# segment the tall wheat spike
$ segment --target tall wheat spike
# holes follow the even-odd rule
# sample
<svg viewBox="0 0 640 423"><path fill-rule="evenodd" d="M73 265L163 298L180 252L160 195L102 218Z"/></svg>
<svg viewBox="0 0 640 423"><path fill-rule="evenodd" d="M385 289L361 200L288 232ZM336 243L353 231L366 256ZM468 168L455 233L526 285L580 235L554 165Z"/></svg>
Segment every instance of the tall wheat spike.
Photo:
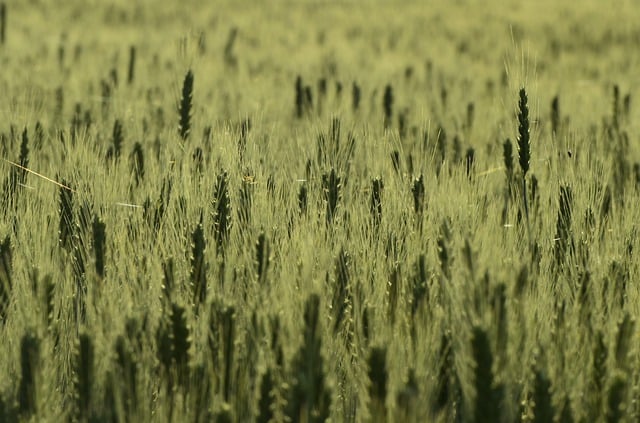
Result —
<svg viewBox="0 0 640 423"><path fill-rule="evenodd" d="M295 116L299 119L303 117L305 110L305 99L303 83L302 76L298 75L295 82Z"/></svg>
<svg viewBox="0 0 640 423"><path fill-rule="evenodd" d="M349 255L342 247L335 263L335 279L333 296L332 301L332 306L334 322L333 328L335 334L339 330L349 303L352 303L351 297L350 274L350 263L351 259Z"/></svg>
<svg viewBox="0 0 640 423"><path fill-rule="evenodd" d="M193 163L193 168L196 174L201 175L203 171L205 159L204 158L204 152L202 148L200 147L196 147L192 155Z"/></svg>
<svg viewBox="0 0 640 423"><path fill-rule="evenodd" d="M34 149L39 150L43 147L45 136L45 134L43 126L41 122L37 121L35 126L34 133L34 139L33 143Z"/></svg>
<svg viewBox="0 0 640 423"><path fill-rule="evenodd" d="M360 106L361 96L361 90L358 84L354 81L352 85L352 108L355 113L359 108Z"/></svg>
<svg viewBox="0 0 640 423"><path fill-rule="evenodd" d="M59 226L59 238L61 246L68 251L71 249L73 236L75 231L75 223L73 211L73 191L69 189L69 184L62 178L59 190L59 213L60 217Z"/></svg>
<svg viewBox="0 0 640 423"><path fill-rule="evenodd" d="M228 403L224 403L221 410L215 413L212 421L215 423L231 423L235 422L234 416L230 407Z"/></svg>
<svg viewBox="0 0 640 423"><path fill-rule="evenodd" d="M457 418L461 418L462 400L462 394L460 382L455 365L454 354L450 332L444 332L441 337L438 355L438 363L439 363L437 383L432 401L430 405L432 415L435 416L447 411L447 421L453 421Z"/></svg>
<svg viewBox="0 0 640 423"><path fill-rule="evenodd" d="M101 421L116 422L120 420L124 420L123 416L119 415L118 399L116 393L116 379L111 370L107 370L105 377L105 385L103 394L101 398L102 406L99 412L97 413Z"/></svg>
<svg viewBox="0 0 640 423"><path fill-rule="evenodd" d="M465 266L466 266L472 281L475 281L476 269L476 254L473 250L470 243L468 238L465 239L465 244L462 251L462 257L464 261Z"/></svg>
<svg viewBox="0 0 640 423"><path fill-rule="evenodd" d="M384 121L383 121L385 129L389 129L391 125L393 114L393 105L394 99L392 86L390 84L385 87L383 99Z"/></svg>
<svg viewBox="0 0 640 423"><path fill-rule="evenodd" d="M130 167L131 171L134 175L136 186L139 186L142 181L143 181L145 173L144 156L144 152L141 143L136 142L131 153L130 160Z"/></svg>
<svg viewBox="0 0 640 423"><path fill-rule="evenodd" d="M572 412L570 399L567 397L565 397L563 402L561 411L560 411L558 423L574 423L573 412Z"/></svg>
<svg viewBox="0 0 640 423"><path fill-rule="evenodd" d="M186 312L185 308L173 302L164 312L161 322L156 331L156 336L157 356L161 364L165 382L166 393L170 400L169 415L172 417L175 403L175 396L178 388L185 394L188 386L190 374L189 370L190 350L192 342L190 330L186 317ZM126 347L126 342L122 344Z"/></svg>
<svg viewBox="0 0 640 423"><path fill-rule="evenodd" d="M630 372L628 357L630 353L634 335L635 321L627 311L618 326L615 345L615 358L616 366L621 370L625 372Z"/></svg>
<svg viewBox="0 0 640 423"><path fill-rule="evenodd" d="M125 416L130 419L137 405L138 399L138 363L130 344L122 334L116 340L115 344L116 364L115 373L117 379Z"/></svg>
<svg viewBox="0 0 640 423"><path fill-rule="evenodd" d="M545 372L536 368L534 378L534 390L533 394L534 408L534 416L533 423L543 423L552 422L554 418L555 412L551 396L551 384L549 379Z"/></svg>
<svg viewBox="0 0 640 423"><path fill-rule="evenodd" d="M169 258L162 263L163 274L162 285L161 287L163 295L163 310L165 310L167 305L172 303L173 299L173 291L176 284L175 282L174 263L173 258Z"/></svg>
<svg viewBox="0 0 640 423"><path fill-rule="evenodd" d="M183 82L182 94L179 106L179 134L183 142L187 140L191 131L191 121L192 105L194 81L194 76L191 70L188 70Z"/></svg>
<svg viewBox="0 0 640 423"><path fill-rule="evenodd" d="M530 245L532 242L529 221L529 205L528 207L526 176L529 170L530 160L530 130L528 100L527 95L524 87L519 90L518 116L518 134L517 141L519 157L519 163L522 174L522 196L524 209L529 237Z"/></svg>
<svg viewBox="0 0 640 423"><path fill-rule="evenodd" d="M114 67L110 69L109 74L110 81L114 88L117 88L119 79L118 77L118 73L117 68Z"/></svg>
<svg viewBox="0 0 640 423"><path fill-rule="evenodd" d="M21 377L18 392L18 408L21 415L27 418L37 413L38 398L37 397L39 377L40 361L40 341L37 336L33 332L28 332L23 335L21 342L21 352L20 356L21 372Z"/></svg>
<svg viewBox="0 0 640 423"><path fill-rule="evenodd" d="M86 421L91 417L92 411L92 396L93 384L95 383L94 376L94 349L92 339L88 334L84 333L79 336L78 343L75 355L75 374L76 416L81 421Z"/></svg>
<svg viewBox="0 0 640 423"><path fill-rule="evenodd" d="M467 136L469 136L469 134L472 128L474 123L475 113L475 106L474 102L469 102L467 105L467 111L466 115L465 128L467 132Z"/></svg>
<svg viewBox="0 0 640 423"><path fill-rule="evenodd" d="M54 109L55 123L61 124L63 115L65 102L64 90L62 86L58 86L55 91L55 105Z"/></svg>
<svg viewBox="0 0 640 423"><path fill-rule="evenodd" d="M619 130L620 114L620 90L618 85L614 84L613 88L612 111L612 120L614 130Z"/></svg>
<svg viewBox="0 0 640 423"><path fill-rule="evenodd" d="M452 259L449 250L450 250L449 245L451 238L451 231L448 219L444 219L442 224L440 228L439 235L437 241L438 253L438 257L440 264L442 274L447 280L451 280L451 267Z"/></svg>
<svg viewBox="0 0 640 423"><path fill-rule="evenodd" d="M452 141L453 158L452 162L456 164L460 162L461 161L462 147L462 142L459 135L455 134Z"/></svg>
<svg viewBox="0 0 640 423"><path fill-rule="evenodd" d="M224 255L225 248L230 232L232 225L232 219L231 202L229 194L229 183L227 171L223 171L217 178L214 192L213 205L213 222L216 245L218 254Z"/></svg>
<svg viewBox="0 0 640 423"><path fill-rule="evenodd" d="M171 327L169 321L170 309L173 303L164 308L162 319L156 331L155 337L157 358L163 372L165 379L167 392L171 392L173 390L175 383L175 379L172 372L173 370L173 351Z"/></svg>
<svg viewBox="0 0 640 423"><path fill-rule="evenodd" d="M54 317L54 303L55 285L53 279L51 275L47 275L43 281L43 288L44 292L43 297L43 308L45 311L45 317L46 325L47 329L51 329L51 327Z"/></svg>
<svg viewBox="0 0 640 423"><path fill-rule="evenodd" d="M72 269L75 285L75 294L74 292L75 307L74 311L78 323L85 323L86 319L86 312L87 306L86 302L88 290L87 280L85 276L86 271L85 258L85 253L81 247L77 245L73 247Z"/></svg>
<svg viewBox="0 0 640 423"><path fill-rule="evenodd" d="M610 385L607 396L606 423L617 423L623 421L625 414L625 397L627 396L628 384L628 375L616 372L616 373Z"/></svg>
<svg viewBox="0 0 640 423"><path fill-rule="evenodd" d="M407 123L409 110L408 108L403 108L398 114L398 133L400 138L402 139L406 139L408 127L408 121Z"/></svg>
<svg viewBox="0 0 640 423"><path fill-rule="evenodd" d="M198 305L206 303L207 293L207 272L208 266L205 259L206 241L204 235L204 231L202 223L202 214L199 222L192 234L192 241L191 245L192 249L190 278L194 293L194 302L197 311Z"/></svg>
<svg viewBox="0 0 640 423"><path fill-rule="evenodd" d="M551 130L552 135L555 139L559 132L560 122L560 114L559 99L558 95L553 97L551 104L551 114L550 112Z"/></svg>
<svg viewBox="0 0 640 423"><path fill-rule="evenodd" d="M304 320L305 324L303 341L291 365L290 387L289 398L286 413L288 418L294 421L302 421L310 423L317 423L324 422L329 416L331 401L331 393L326 384L325 379L324 361L321 351L322 340L320 322L320 297L316 294L311 294L305 305Z"/></svg>
<svg viewBox="0 0 640 423"><path fill-rule="evenodd" d="M369 391L370 406L369 410L373 418L378 421L387 421L388 411L386 405L386 400L388 387L387 352L386 348L382 347L377 347L370 350L368 365Z"/></svg>
<svg viewBox="0 0 640 423"><path fill-rule="evenodd" d="M318 115L321 115L322 113L323 108L323 104L327 94L327 79L323 77L318 80L317 87L317 94L318 92L317 101L316 107L317 109Z"/></svg>
<svg viewBox="0 0 640 423"><path fill-rule="evenodd" d="M312 89L310 85L306 85L304 88L304 109L306 114L311 114L313 110L313 96Z"/></svg>
<svg viewBox="0 0 640 423"><path fill-rule="evenodd" d="M341 178L337 175L336 170L332 168L330 173L326 174L326 172L322 177L322 186L325 202L326 200L326 222L329 227L334 221L337 211L338 202L340 198L341 184Z"/></svg>
<svg viewBox="0 0 640 423"><path fill-rule="evenodd" d="M101 98L101 108L102 118L105 119L109 116L110 107L111 103L112 87L105 79L100 80Z"/></svg>
<svg viewBox="0 0 640 423"><path fill-rule="evenodd" d="M133 83L135 70L136 54L136 47L132 45L131 47L130 45L129 56L129 60L128 73L127 82L129 85Z"/></svg>
<svg viewBox="0 0 640 423"><path fill-rule="evenodd" d="M223 398L227 403L231 398L231 394L234 383L234 371L236 332L236 309L232 306L225 306L221 301L215 301L211 304L209 316L208 345L211 356L210 363L213 369L215 375L215 389L222 392Z"/></svg>
<svg viewBox="0 0 640 423"><path fill-rule="evenodd" d="M306 184L302 184L300 187L298 194L298 205L300 212L301 215L305 215L307 211L308 199L308 190Z"/></svg>
<svg viewBox="0 0 640 423"><path fill-rule="evenodd" d="M170 317L172 332L171 330L172 350L172 360L177 376L178 383L182 388L186 388L189 376L189 371L190 351L192 340L189 326L187 322L185 308L174 303L172 306Z"/></svg>
<svg viewBox="0 0 640 423"><path fill-rule="evenodd" d="M13 250L11 244L11 238L8 234L0 244L0 327L2 327L6 320L11 297L11 293L13 284L12 280L13 276Z"/></svg>
<svg viewBox="0 0 640 423"><path fill-rule="evenodd" d="M105 272L106 240L106 224L97 216L95 216L92 224L93 238L93 247L96 273L101 278L105 278Z"/></svg>
<svg viewBox="0 0 640 423"><path fill-rule="evenodd" d="M370 205L370 210L372 217L373 224L374 228L378 228L381 222L382 218L382 194L384 187L383 180L379 177L372 180L372 187Z"/></svg>
<svg viewBox="0 0 640 423"><path fill-rule="evenodd" d="M440 177L441 170L446 158L448 140L446 131L444 127L440 125L437 131L436 146L437 147L438 159L436 163L436 175Z"/></svg>
<svg viewBox="0 0 640 423"><path fill-rule="evenodd" d="M442 109L445 110L447 109L448 92L447 88L443 83L440 88L440 98L442 105Z"/></svg>
<svg viewBox="0 0 640 423"><path fill-rule="evenodd" d="M158 236L162 222L170 201L172 188L172 179L164 177L159 199L153 203L148 196L143 205L143 214L147 222L153 231L154 238Z"/></svg>
<svg viewBox="0 0 640 423"><path fill-rule="evenodd" d="M198 364L193 368L191 372L190 389L189 396L191 396L189 404L193 409L193 422L207 422L213 420L213 414L209 407L212 397L212 379L206 365L202 364Z"/></svg>
<svg viewBox="0 0 640 423"><path fill-rule="evenodd" d="M391 157L393 168L397 175L401 175L401 170L402 172L400 158L400 153L398 150L394 150L391 154Z"/></svg>
<svg viewBox="0 0 640 423"><path fill-rule="evenodd" d="M12 423L13 422L18 422L19 420L15 406L11 404L12 403L4 398L6 398L3 393L0 393L0 421Z"/></svg>
<svg viewBox="0 0 640 423"><path fill-rule="evenodd" d="M252 127L252 123L251 119L247 118L242 121L240 127L240 136L237 143L238 147L238 152L240 159L240 163L244 162L244 157L248 140L248 135Z"/></svg>
<svg viewBox="0 0 640 423"><path fill-rule="evenodd" d="M29 160L28 138L27 129L25 128L22 133L22 139L20 147L20 152L17 167L15 164L10 170L9 177L5 189L5 193L8 203L17 206L17 198L18 188L19 188L25 185Z"/></svg>
<svg viewBox="0 0 640 423"><path fill-rule="evenodd" d="M414 213L415 211L416 217L417 226L421 231L423 224L423 217L425 206L425 194L424 177L421 173L421 175L415 178L412 184L411 190L413 195Z"/></svg>
<svg viewBox="0 0 640 423"><path fill-rule="evenodd" d="M472 339L472 345L473 357L475 362L474 377L474 383L476 395L473 421L477 423L487 423L500 421L500 403L501 399L499 389L494 385L493 364L493 358L488 337L486 331L477 326L473 328Z"/></svg>
<svg viewBox="0 0 640 423"><path fill-rule="evenodd" d="M7 13L7 9L6 4L7 3L4 2L0 3L0 45L4 45L6 41L6 31Z"/></svg>
<svg viewBox="0 0 640 423"><path fill-rule="evenodd" d="M233 68L237 66L237 59L233 53L233 49L237 36L238 32L238 28L234 26L229 31L228 37L224 49L224 61L226 65Z"/></svg>
<svg viewBox="0 0 640 423"><path fill-rule="evenodd" d="M274 408L275 404L273 404L274 400L273 396L275 387L275 383L272 370L269 367L262 377L260 384L260 396L258 402L258 415L256 418L256 423L267 423L274 418Z"/></svg>
<svg viewBox="0 0 640 423"><path fill-rule="evenodd" d="M472 170L474 165L475 159L475 149L471 147L469 147L466 152L465 155L465 167L467 178L471 179L472 177Z"/></svg>
<svg viewBox="0 0 640 423"><path fill-rule="evenodd" d="M595 334L594 338L592 354L592 366L591 381L592 390L590 391L589 414L595 418L601 416L602 400L605 388L607 373L607 364L608 352L602 331L598 330Z"/></svg>
<svg viewBox="0 0 640 423"><path fill-rule="evenodd" d="M397 413L399 416L396 420L403 419L401 420L406 421L416 414L416 410L420 399L420 390L414 368L409 368L407 380L402 390L396 395Z"/></svg>
<svg viewBox="0 0 640 423"><path fill-rule="evenodd" d="M426 263L426 254L420 254L414 265L414 269L413 276L411 280L412 295L411 306L411 316L414 317L420 308L427 302L429 297L428 274Z"/></svg>
<svg viewBox="0 0 640 423"><path fill-rule="evenodd" d="M22 139L20 147L19 161L20 167L21 165L19 183L24 185L26 181L27 171L29 164L29 150L28 146L29 142L29 136L28 138L27 128L24 128L22 135Z"/></svg>
<svg viewBox="0 0 640 423"><path fill-rule="evenodd" d="M267 272L269 268L271 258L270 257L270 245L269 240L266 235L262 231L260 234L256 243L256 267L257 277L258 281L261 286L265 286L267 279Z"/></svg>
<svg viewBox="0 0 640 423"><path fill-rule="evenodd" d="M111 154L107 153L107 154L117 161L120 157L120 153L122 152L122 145L124 141L124 133L121 119L116 119L113 125L113 139L112 137L113 145L110 150Z"/></svg>
<svg viewBox="0 0 640 423"><path fill-rule="evenodd" d="M623 101L622 110L623 110L622 114L626 121L627 119L628 121L631 110L631 93L628 93L624 96Z"/></svg>
<svg viewBox="0 0 640 423"><path fill-rule="evenodd" d="M223 311L221 315L222 334L223 340L222 344L223 348L224 366L224 374L223 397L227 402L231 400L231 395L234 379L233 375L235 350L236 326L236 311L234 307L226 307Z"/></svg>

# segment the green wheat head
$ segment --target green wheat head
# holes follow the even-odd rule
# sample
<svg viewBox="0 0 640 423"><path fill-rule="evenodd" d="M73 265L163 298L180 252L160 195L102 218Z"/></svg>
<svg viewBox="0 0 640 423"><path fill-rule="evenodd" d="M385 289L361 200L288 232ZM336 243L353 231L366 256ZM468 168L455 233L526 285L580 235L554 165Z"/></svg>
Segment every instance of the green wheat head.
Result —
<svg viewBox="0 0 640 423"><path fill-rule="evenodd" d="M1 2L3 3L0 3L0 45L4 45L6 41L6 37L7 7L5 2Z"/></svg>
<svg viewBox="0 0 640 423"><path fill-rule="evenodd" d="M208 265L205 258L206 244L202 222L202 213L201 215L201 219L191 235L191 247L192 245L190 277L194 295L194 304L197 306L206 302L207 294L207 277Z"/></svg>
<svg viewBox="0 0 640 423"><path fill-rule="evenodd" d="M372 218L374 228L378 228L381 222L382 218L382 194L384 187L383 180L379 177L372 180L372 186L370 202L370 211Z"/></svg>
<svg viewBox="0 0 640 423"><path fill-rule="evenodd" d="M388 84L385 88L383 98L383 105L384 117L383 124L385 129L389 129L391 125L393 116L393 106L394 98L392 85Z"/></svg>
<svg viewBox="0 0 640 423"><path fill-rule="evenodd" d="M95 364L94 347L92 339L89 334L83 333L79 337L75 353L75 367L74 371L75 375L74 379L76 404L75 405L75 411L77 418L81 421L85 421L89 419L92 413L93 389L95 382L94 368Z"/></svg>
<svg viewBox="0 0 640 423"><path fill-rule="evenodd" d="M11 298L11 294L13 283L13 249L11 243L11 238L8 234L0 244L0 327L2 327L6 321L9 306Z"/></svg>
<svg viewBox="0 0 640 423"><path fill-rule="evenodd" d="M551 422L554 420L555 410L552 402L551 391L551 383L545 371L537 368L534 372L534 387L533 391L534 415L533 423L540 423Z"/></svg>
<svg viewBox="0 0 640 423"><path fill-rule="evenodd" d="M216 184L214 189L213 204L213 216L214 235L217 247L218 254L224 254L224 250L229 237L232 225L232 217L231 202L229 194L229 181L227 172L225 170L217 176Z"/></svg>
<svg viewBox="0 0 640 423"><path fill-rule="evenodd" d="M607 423L615 423L625 421L623 418L626 411L626 396L627 398L629 388L628 383L628 376L623 373L616 373L610 384L607 395L606 420Z"/></svg>
<svg viewBox="0 0 640 423"><path fill-rule="evenodd" d="M21 415L28 418L38 413L38 400L37 396L40 368L41 364L40 359L40 354L41 350L40 343L40 339L32 332L28 332L23 335L21 342L20 353L21 376L18 391L18 409Z"/></svg>
<svg viewBox="0 0 640 423"><path fill-rule="evenodd" d="M59 223L59 241L61 246L68 251L70 251L72 244L72 239L75 232L75 220L73 210L73 191L67 187L69 187L69 183L65 179L61 179L61 186L59 189L59 214L60 218Z"/></svg>
<svg viewBox="0 0 640 423"><path fill-rule="evenodd" d="M129 55L129 60L128 71L127 82L130 86L133 82L135 73L136 53L136 47L134 46L130 46Z"/></svg>
<svg viewBox="0 0 640 423"><path fill-rule="evenodd" d="M330 226L334 222L337 212L338 204L341 194L341 178L337 175L336 170L332 168L330 173L325 173L322 177L322 186L324 197L326 204L326 217L327 225Z"/></svg>
<svg viewBox="0 0 640 423"><path fill-rule="evenodd" d="M335 277L334 289L332 301L332 309L334 313L333 317L334 321L333 327L334 333L338 332L345 316L347 308L352 301L350 298L351 294L350 275L350 263L351 259L348 253L342 247L335 262L335 267L334 271Z"/></svg>
<svg viewBox="0 0 640 423"><path fill-rule="evenodd" d="M185 76L182 88L182 94L178 110L179 112L179 134L183 142L187 140L191 131L191 123L192 105L194 82L194 75L190 69Z"/></svg>
<svg viewBox="0 0 640 423"><path fill-rule="evenodd" d="M354 81L352 85L352 108L354 113L357 112L360 106L361 96L361 89L359 85Z"/></svg>
<svg viewBox="0 0 640 423"><path fill-rule="evenodd" d="M475 365L474 370L474 386L476 395L475 399L474 414L473 422L483 423L487 423L500 421L500 404L502 400L499 387L496 387L494 383L493 362L494 361L487 332L479 326L473 327L472 338L472 352Z"/></svg>
<svg viewBox="0 0 640 423"><path fill-rule="evenodd" d="M130 169L133 176L137 187L143 182L145 173L145 166L144 153L142 145L138 142L136 142L131 153L130 158Z"/></svg>
<svg viewBox="0 0 640 423"><path fill-rule="evenodd" d="M304 320L305 325L302 345L291 363L290 390L286 413L287 417L295 421L303 421L317 423L324 422L329 416L331 401L331 393L326 384L325 377L324 361L321 351L322 340L320 322L320 299L318 295L312 293L305 304Z"/></svg>
<svg viewBox="0 0 640 423"><path fill-rule="evenodd" d="M368 364L369 396L370 402L369 410L373 417L385 421L387 417L388 413L386 402L388 387L388 381L389 377L387 367L387 350L383 347L373 347L369 353Z"/></svg>
<svg viewBox="0 0 640 423"><path fill-rule="evenodd" d="M519 156L519 164L524 178L529 170L530 156L530 130L528 102L527 95L525 89L521 88L519 92L518 115L518 136L517 140Z"/></svg>
<svg viewBox="0 0 640 423"><path fill-rule="evenodd" d="M550 120L551 124L551 132L553 137L556 137L558 135L560 126L560 112L559 99L558 95L553 97L551 104Z"/></svg>
<svg viewBox="0 0 640 423"><path fill-rule="evenodd" d="M267 272L271 261L270 254L271 253L269 240L266 235L262 232L260 234L256 243L255 255L256 259L256 269L257 277L258 281L261 286L265 286L267 279Z"/></svg>
<svg viewBox="0 0 640 423"><path fill-rule="evenodd" d="M105 257L106 253L106 224L96 215L92 223L93 241L93 246L96 274L101 278L105 278L105 265L106 261Z"/></svg>

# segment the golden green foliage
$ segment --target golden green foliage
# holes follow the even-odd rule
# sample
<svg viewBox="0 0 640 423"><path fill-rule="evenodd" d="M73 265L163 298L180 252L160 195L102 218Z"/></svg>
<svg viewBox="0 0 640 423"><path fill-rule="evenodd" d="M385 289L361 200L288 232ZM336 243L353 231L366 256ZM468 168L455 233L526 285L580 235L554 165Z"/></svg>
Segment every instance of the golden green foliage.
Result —
<svg viewBox="0 0 640 423"><path fill-rule="evenodd" d="M359 2L274 1L270 2L138 1L72 2L56 3L0 2L0 339L0 421L375 421L634 421L639 419L638 274L640 159L636 72L639 11L627 0L609 8L593 0L570 6L557 1Z"/></svg>

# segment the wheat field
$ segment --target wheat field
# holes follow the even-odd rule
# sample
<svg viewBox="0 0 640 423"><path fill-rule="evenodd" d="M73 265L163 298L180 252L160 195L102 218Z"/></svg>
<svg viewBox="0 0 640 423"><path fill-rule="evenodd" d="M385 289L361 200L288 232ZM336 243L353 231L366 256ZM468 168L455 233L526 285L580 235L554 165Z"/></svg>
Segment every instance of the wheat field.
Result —
<svg viewBox="0 0 640 423"><path fill-rule="evenodd" d="M632 1L566 3L554 1L277 1L65 1L0 1L0 422L631 422L640 419L640 352L636 322L639 310L640 128L638 117L640 10Z"/></svg>

